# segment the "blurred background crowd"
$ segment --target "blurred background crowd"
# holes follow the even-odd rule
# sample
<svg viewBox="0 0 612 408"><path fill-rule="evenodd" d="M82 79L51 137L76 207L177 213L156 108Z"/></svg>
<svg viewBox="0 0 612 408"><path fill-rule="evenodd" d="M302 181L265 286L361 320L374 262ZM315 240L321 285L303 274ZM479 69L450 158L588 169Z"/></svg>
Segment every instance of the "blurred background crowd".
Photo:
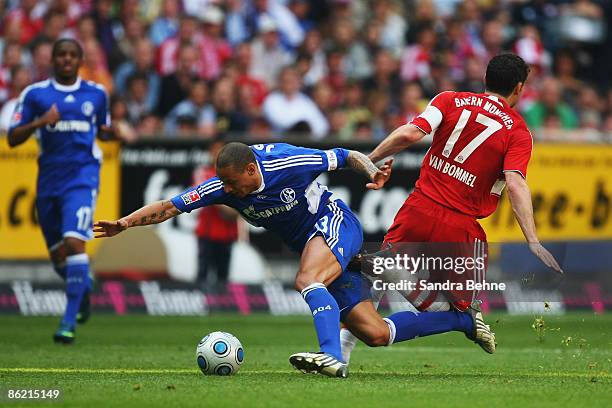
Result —
<svg viewBox="0 0 612 408"><path fill-rule="evenodd" d="M612 2L600 0L135 0L115 1L105 0L0 1L0 132L6 129L20 92L30 83L49 77L52 42L64 36L80 41L85 53L80 77L102 83L110 94L112 119L121 126L126 142L154 136L169 138L205 138L241 134L254 140L285 137L288 133L316 139L334 137L343 140L378 140L422 111L430 98L444 90L484 91L482 81L488 59L503 51L515 51L533 66L522 101L518 107L538 140L610 142L612 133L612 35L607 31L612 17Z"/></svg>

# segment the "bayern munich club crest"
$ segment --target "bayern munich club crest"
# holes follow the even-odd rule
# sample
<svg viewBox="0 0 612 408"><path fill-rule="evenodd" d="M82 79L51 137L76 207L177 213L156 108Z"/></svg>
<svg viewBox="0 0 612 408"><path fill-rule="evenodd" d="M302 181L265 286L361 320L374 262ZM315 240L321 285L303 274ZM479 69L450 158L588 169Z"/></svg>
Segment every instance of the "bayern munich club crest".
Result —
<svg viewBox="0 0 612 408"><path fill-rule="evenodd" d="M288 204L289 203L293 202L295 199L295 193L293 189L291 188L286 188L282 190L280 194L280 198L283 202Z"/></svg>
<svg viewBox="0 0 612 408"><path fill-rule="evenodd" d="M82 113L86 116L91 116L92 112L93 114L94 108L93 103L89 101L85 101L82 105L81 107Z"/></svg>

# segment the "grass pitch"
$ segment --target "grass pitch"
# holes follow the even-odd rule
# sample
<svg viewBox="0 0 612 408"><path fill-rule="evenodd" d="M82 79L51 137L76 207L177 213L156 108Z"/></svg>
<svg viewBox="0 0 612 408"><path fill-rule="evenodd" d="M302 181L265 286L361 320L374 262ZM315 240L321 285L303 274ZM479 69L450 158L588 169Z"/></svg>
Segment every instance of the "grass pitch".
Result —
<svg viewBox="0 0 612 408"><path fill-rule="evenodd" d="M179 318L139 316L95 316L77 331L77 343L72 346L55 345L50 340L57 323L57 318L0 317L0 388L4 394L8 388L60 388L63 394L61 402L31 402L30 406L119 407L147 406L172 407L382 407L454 406L487 407L526 406L543 407L610 406L612 399L612 314L571 313L565 316L546 316L532 328L536 316L512 317L502 314L486 316L498 337L498 353L489 356L459 333L451 333L414 340L386 348L370 349L360 343L352 356L350 375L346 380L300 374L289 365L288 356L294 352L316 350L316 337L309 317L290 317L219 315L195 318ZM245 351L245 363L237 375L229 377L204 377L199 371L194 357L196 344L204 334L215 330L230 331L242 341ZM0 405L17 406L24 403L9 402L2 395Z"/></svg>

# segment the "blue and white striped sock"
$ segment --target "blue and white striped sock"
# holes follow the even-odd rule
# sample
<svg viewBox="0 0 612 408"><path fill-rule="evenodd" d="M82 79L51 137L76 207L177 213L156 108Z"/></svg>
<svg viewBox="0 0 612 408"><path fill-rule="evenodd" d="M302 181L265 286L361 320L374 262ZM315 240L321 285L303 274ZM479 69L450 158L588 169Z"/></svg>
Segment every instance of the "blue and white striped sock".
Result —
<svg viewBox="0 0 612 408"><path fill-rule="evenodd" d="M336 301L326 288L322 283L313 283L302 290L301 294L306 302L309 306L312 313L321 351L331 355L342 361L342 357L340 341L340 312Z"/></svg>

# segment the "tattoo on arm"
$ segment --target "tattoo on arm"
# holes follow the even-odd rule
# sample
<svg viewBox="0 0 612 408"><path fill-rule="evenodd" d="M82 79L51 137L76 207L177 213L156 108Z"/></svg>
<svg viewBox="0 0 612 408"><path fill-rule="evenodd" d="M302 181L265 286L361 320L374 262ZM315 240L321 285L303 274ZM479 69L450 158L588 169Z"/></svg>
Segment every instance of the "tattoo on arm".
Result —
<svg viewBox="0 0 612 408"><path fill-rule="evenodd" d="M379 170L377 166L365 155L359 152L355 151L350 151L347 160L348 167L364 175L369 178Z"/></svg>
<svg viewBox="0 0 612 408"><path fill-rule="evenodd" d="M131 219L128 219L128 227L141 226L160 223L181 213L170 201L163 201L161 204L161 209L158 213L157 211L147 215L138 215L134 214L135 217ZM171 210L166 208L171 207Z"/></svg>

